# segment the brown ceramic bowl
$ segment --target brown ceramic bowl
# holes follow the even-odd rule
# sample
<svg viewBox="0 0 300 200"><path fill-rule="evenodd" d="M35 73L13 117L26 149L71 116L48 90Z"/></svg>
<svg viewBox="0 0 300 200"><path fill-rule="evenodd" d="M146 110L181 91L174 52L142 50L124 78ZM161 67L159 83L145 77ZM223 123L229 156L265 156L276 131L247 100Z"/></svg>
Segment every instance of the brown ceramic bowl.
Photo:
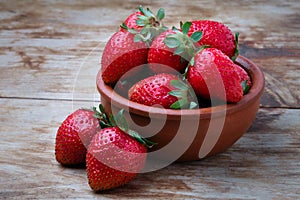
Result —
<svg viewBox="0 0 300 200"><path fill-rule="evenodd" d="M112 88L104 83L99 73L97 77L97 87L101 97L101 102L109 113L115 113L121 109L124 109L126 115L130 122L131 127L145 137L149 137L153 141L157 143L150 151L156 153L155 156L160 159L169 159L179 161L189 161L196 160L223 152L231 146L248 130L255 118L260 104L260 100L264 87L264 76L260 68L248 59L240 55L236 62L245 69L247 70L252 80L252 86L249 92L243 97L241 101L235 104L230 104L190 110L176 110L150 107L133 102L117 94Z"/></svg>

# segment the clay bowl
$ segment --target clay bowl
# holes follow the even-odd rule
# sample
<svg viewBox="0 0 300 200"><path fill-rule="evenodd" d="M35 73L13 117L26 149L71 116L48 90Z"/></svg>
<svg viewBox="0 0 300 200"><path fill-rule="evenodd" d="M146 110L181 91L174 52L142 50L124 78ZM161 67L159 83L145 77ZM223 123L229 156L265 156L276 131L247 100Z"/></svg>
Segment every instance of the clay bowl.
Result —
<svg viewBox="0 0 300 200"><path fill-rule="evenodd" d="M264 75L260 68L248 59L240 55L236 62L248 72L252 80L252 86L249 92L245 95L241 101L235 104L229 104L197 109L187 110L176 110L145 106L128 100L115 92L112 88L104 83L99 73L97 77L97 87L101 97L101 102L108 113L117 113L120 109L124 109L131 128L158 144L149 150L153 153L154 159L165 159L169 161L190 161L197 160L223 152L230 147L248 130L255 118L260 104L260 100L264 87Z"/></svg>

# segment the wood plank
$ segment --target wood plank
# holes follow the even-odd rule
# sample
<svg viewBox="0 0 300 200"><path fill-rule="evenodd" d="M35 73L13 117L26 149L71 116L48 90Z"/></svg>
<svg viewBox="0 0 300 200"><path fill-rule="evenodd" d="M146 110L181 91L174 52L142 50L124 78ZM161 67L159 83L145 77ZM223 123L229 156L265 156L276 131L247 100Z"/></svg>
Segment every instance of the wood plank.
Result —
<svg viewBox="0 0 300 200"><path fill-rule="evenodd" d="M0 65L1 69L0 78L0 97L40 98L53 99L77 99L93 101L99 97L95 88L95 78L100 66L99 61L105 44L110 36L117 30L120 23L131 13L136 10L140 2L114 1L67 1L63 2L49 1L0 1ZM197 3L193 1L173 1L161 0L151 4L143 3L154 11L163 6L166 10L166 26L178 26L178 22L197 19L210 19L222 21L234 31L240 31L241 54L253 59L264 71L266 76L266 91L261 102L263 107L300 107L299 76L300 50L299 37L299 14L300 6L297 1L277 1L242 2L238 1L218 2L204 0Z"/></svg>
<svg viewBox="0 0 300 200"><path fill-rule="evenodd" d="M7 99L3 98L0 101L1 110L0 131L0 199L45 199L70 198L91 199L98 198L109 199L113 198L120 199L165 199L169 198L178 199L298 199L300 195L299 191L300 185L300 137L299 132L300 128L299 121L300 109L276 109L268 108L260 110L255 121L247 133L231 148L222 154L199 161L173 164L163 169L157 171L139 175L136 179L124 187L98 194L93 193L88 186L85 169L74 169L61 167L56 161L54 155L54 146L56 130L61 122L73 109L71 101L41 100ZM82 106L89 106L90 102L81 102Z"/></svg>

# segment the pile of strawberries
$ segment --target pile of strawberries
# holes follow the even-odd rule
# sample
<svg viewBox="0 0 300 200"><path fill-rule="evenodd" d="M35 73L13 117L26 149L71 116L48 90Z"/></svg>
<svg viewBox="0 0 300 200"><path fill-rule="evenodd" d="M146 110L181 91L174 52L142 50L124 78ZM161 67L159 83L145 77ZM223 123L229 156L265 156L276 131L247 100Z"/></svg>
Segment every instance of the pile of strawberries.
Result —
<svg viewBox="0 0 300 200"><path fill-rule="evenodd" d="M113 86L117 92L135 102L150 106L159 105L165 108L177 109L190 108L194 108L198 106L199 102L214 100L226 103L236 103L240 101L245 93L247 93L251 85L251 81L246 71L234 62L238 55L238 34L234 35L228 27L219 22L208 20L197 20L180 24L179 28L174 27L171 29L167 28L162 22L164 15L164 9L159 9L155 16L149 9L144 10L141 6L138 12L131 14L121 26L120 30L113 35L106 44L102 56L101 65L102 78L105 83Z"/></svg>
<svg viewBox="0 0 300 200"><path fill-rule="evenodd" d="M89 186L95 191L105 190L117 187L125 184L132 180L143 168L145 164L147 155L147 149L155 144L150 141L141 137L134 131L129 128L122 110L115 116L108 116L105 112L103 107L100 103L99 109L93 108L93 110L83 109L78 109L67 117L62 123L57 132L56 137L55 152L56 160L64 166L86 166Z"/></svg>
<svg viewBox="0 0 300 200"><path fill-rule="evenodd" d="M213 99L227 103L238 103L248 91L251 85L251 81L246 71L234 62L238 55L237 41L238 34L234 35L223 23L207 20L202 20L180 23L180 27L169 29L162 22L165 15L163 9L159 9L156 15L149 9L144 9L140 6L139 11L130 15L120 27L119 31L112 35L106 45L102 55L101 77L105 83L112 86L119 93L132 101L151 106L159 105L168 109L192 109L201 106L201 101L209 101ZM56 160L64 166L82 165L86 167L89 186L95 191L111 189L125 184L132 180L143 168L146 162L147 154L147 149L156 144L144 138L140 138L139 134L129 128L122 110L115 116L108 116L100 103L99 109L93 108L93 110L79 109L68 116L62 123L57 132L55 147Z"/></svg>

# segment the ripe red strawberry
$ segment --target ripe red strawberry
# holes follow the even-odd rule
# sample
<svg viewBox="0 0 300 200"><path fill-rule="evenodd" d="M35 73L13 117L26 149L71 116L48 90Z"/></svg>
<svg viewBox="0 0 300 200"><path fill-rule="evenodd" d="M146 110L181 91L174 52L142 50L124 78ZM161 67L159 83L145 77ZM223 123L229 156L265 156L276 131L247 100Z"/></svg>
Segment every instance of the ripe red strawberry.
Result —
<svg viewBox="0 0 300 200"><path fill-rule="evenodd" d="M176 49L169 48L164 42L167 36L174 35L175 31L171 30L167 30L169 31L166 31L161 34L153 41L148 53L148 58L149 68L155 73L172 73L173 69L178 71L179 72L183 72L185 68L186 68L188 64L187 60L184 59L179 55L174 54L174 53ZM168 68L170 67L171 69Z"/></svg>
<svg viewBox="0 0 300 200"><path fill-rule="evenodd" d="M124 23L128 28L133 29L134 29L139 32L143 27L144 26L141 26L137 25L136 20L140 19L139 18L139 16L143 15L142 12L138 11L136 12L135 12L128 16L126 20L125 19ZM120 30L125 32L126 30L127 29L120 28Z"/></svg>
<svg viewBox="0 0 300 200"><path fill-rule="evenodd" d="M240 101L243 95L243 91L240 78L235 68L235 64L233 62L229 57L219 50L215 48L208 48L201 50L196 54L189 67L187 73L187 79L193 88L195 93L206 99L217 99L229 102L236 102ZM224 85L224 88L220 81L220 77ZM225 90L225 95L223 95Z"/></svg>
<svg viewBox="0 0 300 200"><path fill-rule="evenodd" d="M216 21L206 20L197 20L192 22L188 35L192 35L195 31L201 31L202 33L202 37L200 41L198 42L200 46L204 45L208 45L211 47L216 48L220 50L228 56L234 60L238 55L237 43L238 33L234 36L234 35L229 28L222 23Z"/></svg>
<svg viewBox="0 0 300 200"><path fill-rule="evenodd" d="M86 153L86 149L90 142L92 138L100 128L98 120L93 116L94 112L90 110L80 109L74 112L67 117L62 123L57 132L56 138L55 149L56 160L60 163L64 165L74 165L81 164L85 163Z"/></svg>
<svg viewBox="0 0 300 200"><path fill-rule="evenodd" d="M103 81L107 84L114 84L127 72L135 67L145 64L147 61L148 48L145 42L135 42L134 39L135 35L129 32L119 31L113 35L107 43L104 49L101 62L102 66L101 68L102 72L102 77Z"/></svg>
<svg viewBox="0 0 300 200"><path fill-rule="evenodd" d="M176 109L189 107L191 108L195 106L195 102L193 102L194 98L190 91L190 87L180 80L177 75L171 74L163 73L151 76L138 82L130 88L129 93L128 91L128 96L130 100L138 103L146 105L151 106L159 105L165 108L169 108Z"/></svg>
<svg viewBox="0 0 300 200"><path fill-rule="evenodd" d="M100 122L102 129L96 133L91 142L88 149L86 159L87 174L90 187L95 191L111 189L128 183L139 174L145 165L147 154L147 147L152 147L155 143L140 137L138 133L130 129L128 124L123 114L124 110L120 110L116 116L112 116L108 118L104 111L103 107L100 103L99 108L100 112L97 112L97 117L100 118Z"/></svg>
<svg viewBox="0 0 300 200"><path fill-rule="evenodd" d="M179 72L184 72L188 64L188 62L194 54L196 50L194 43L196 43L200 40L201 36L201 32L196 32L189 37L187 34L191 24L192 23L188 22L183 25L182 31L175 28L172 30L165 31L154 40L149 50L148 56L148 60L149 66L153 72L158 73L172 73L173 69Z"/></svg>
<svg viewBox="0 0 300 200"><path fill-rule="evenodd" d="M138 173L142 170L145 164L146 160L146 154L147 150L145 146L134 139L126 133L117 127L109 127L99 131L94 137L89 146L86 161L88 179L90 187L95 191L105 190L117 187L125 184L129 182L136 177Z"/></svg>

